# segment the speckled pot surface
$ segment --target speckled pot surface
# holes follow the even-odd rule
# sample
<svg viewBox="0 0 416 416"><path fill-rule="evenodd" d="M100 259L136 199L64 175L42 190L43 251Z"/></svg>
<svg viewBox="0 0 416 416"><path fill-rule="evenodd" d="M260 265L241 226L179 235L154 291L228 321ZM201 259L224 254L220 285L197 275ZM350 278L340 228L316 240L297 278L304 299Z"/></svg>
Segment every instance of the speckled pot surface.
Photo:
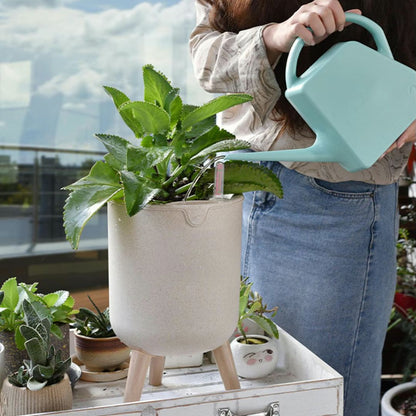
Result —
<svg viewBox="0 0 416 416"><path fill-rule="evenodd" d="M129 358L130 350L126 345L122 343L118 337L96 338L87 337L79 334L75 330L75 351L78 358L85 366L88 371L96 372L107 371L113 371L120 368L121 364Z"/></svg>
<svg viewBox="0 0 416 416"><path fill-rule="evenodd" d="M113 329L123 342L132 348L141 349L152 355L167 355L194 354L212 350L227 342L236 327L238 316L240 277L242 197L237 197L230 200L191 201L147 206L135 216L129 218L123 204L110 203L108 207L109 251L109 282L110 316Z"/></svg>
<svg viewBox="0 0 416 416"><path fill-rule="evenodd" d="M4 381L1 393L1 399L0 416L15 416L35 413L65 410L72 409L72 391L68 375L65 375L64 379L60 382L44 388L38 391L31 391L25 388L17 387L9 383L7 379Z"/></svg>

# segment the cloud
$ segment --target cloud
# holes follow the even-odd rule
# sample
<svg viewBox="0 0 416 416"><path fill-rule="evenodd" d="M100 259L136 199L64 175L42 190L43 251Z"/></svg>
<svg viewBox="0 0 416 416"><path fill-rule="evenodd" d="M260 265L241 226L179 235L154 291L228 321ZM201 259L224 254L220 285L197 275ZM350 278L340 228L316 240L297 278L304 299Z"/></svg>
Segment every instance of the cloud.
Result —
<svg viewBox="0 0 416 416"><path fill-rule="evenodd" d="M5 4L18 4L23 7L0 8L0 45L6 49L16 51L21 60L32 60L45 68L36 85L36 92L47 96L62 94L67 101L66 105L79 106L78 100L94 101L107 98L101 88L102 84L114 86L128 93L138 94L131 98L138 99L140 80L140 69L145 63L150 63L163 72L178 86L185 90L196 85L189 82L189 77L193 78L187 43L190 32L194 24L194 0L182 0L168 8L161 3L141 2L131 9L109 9L96 13L87 13L83 11L64 7L50 8L58 1L48 0L7 0ZM34 9L24 6L29 4L40 6ZM50 71L51 77L45 76Z"/></svg>

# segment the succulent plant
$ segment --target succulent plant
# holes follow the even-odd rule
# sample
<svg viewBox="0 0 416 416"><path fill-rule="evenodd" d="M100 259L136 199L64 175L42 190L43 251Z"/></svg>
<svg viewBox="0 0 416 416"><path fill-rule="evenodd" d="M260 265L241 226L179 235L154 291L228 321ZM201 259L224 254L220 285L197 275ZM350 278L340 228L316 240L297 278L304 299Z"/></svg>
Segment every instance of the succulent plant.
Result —
<svg viewBox="0 0 416 416"><path fill-rule="evenodd" d="M45 386L54 384L61 381L71 364L71 358L63 359L61 350L56 350L50 341L51 333L51 324L49 319L40 317L31 303L25 299L23 302L23 307L25 314L25 324L20 325L20 331L25 341L24 345L30 359L24 361L19 370L8 377L10 383L18 387L25 387L33 391L41 390Z"/></svg>
<svg viewBox="0 0 416 416"><path fill-rule="evenodd" d="M81 307L73 325L81 335L82 335L94 338L103 338L115 336L115 334L112 328L109 315L109 309L108 307L102 312L88 295L89 300L92 304L97 312L96 313L85 307Z"/></svg>

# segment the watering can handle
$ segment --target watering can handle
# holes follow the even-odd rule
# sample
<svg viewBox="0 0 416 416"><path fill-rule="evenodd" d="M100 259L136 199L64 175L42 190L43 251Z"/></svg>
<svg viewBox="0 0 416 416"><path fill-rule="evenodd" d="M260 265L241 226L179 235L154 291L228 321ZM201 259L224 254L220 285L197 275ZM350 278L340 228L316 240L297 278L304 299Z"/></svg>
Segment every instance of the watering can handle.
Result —
<svg viewBox="0 0 416 416"><path fill-rule="evenodd" d="M389 58L393 59L389 44L382 28L369 18L353 13L345 13L346 21L349 22L358 24L368 30L374 38L378 52L379 52ZM289 88L297 81L296 71L297 63L301 50L304 45L303 39L297 38L290 49L287 61L285 73L287 88Z"/></svg>

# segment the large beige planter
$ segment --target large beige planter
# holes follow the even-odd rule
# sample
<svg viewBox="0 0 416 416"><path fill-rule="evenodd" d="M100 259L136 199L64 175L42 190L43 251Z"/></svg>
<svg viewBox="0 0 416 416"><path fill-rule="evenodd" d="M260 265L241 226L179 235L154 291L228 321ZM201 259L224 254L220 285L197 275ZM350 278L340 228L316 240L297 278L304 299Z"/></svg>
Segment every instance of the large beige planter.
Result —
<svg viewBox="0 0 416 416"><path fill-rule="evenodd" d="M162 205L150 205L133 217L127 217L124 205L110 202L108 209L109 245L109 280L110 316L114 331L125 344L134 349L141 349L152 355L173 355L194 354L214 349L225 343L237 325L240 281L241 234L242 196L229 200L220 200L181 202Z"/></svg>
<svg viewBox="0 0 416 416"><path fill-rule="evenodd" d="M36 413L63 410L72 409L72 392L69 379L66 374L64 378L61 382L45 387L38 391L31 391L22 387L17 387L9 383L7 379L4 381L1 393L1 408L0 412L1 416L13 416Z"/></svg>

